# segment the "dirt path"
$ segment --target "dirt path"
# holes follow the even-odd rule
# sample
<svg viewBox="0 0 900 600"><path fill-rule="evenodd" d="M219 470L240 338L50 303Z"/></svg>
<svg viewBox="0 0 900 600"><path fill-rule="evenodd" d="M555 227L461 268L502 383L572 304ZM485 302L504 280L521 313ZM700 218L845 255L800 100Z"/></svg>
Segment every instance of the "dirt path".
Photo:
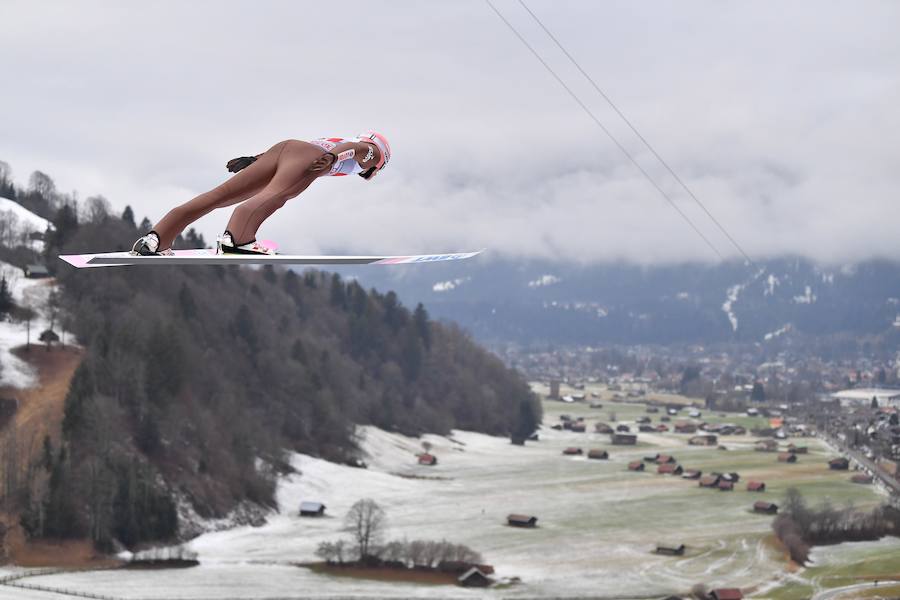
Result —
<svg viewBox="0 0 900 600"><path fill-rule="evenodd" d="M44 437L49 435L55 449L59 447L65 400L71 379L83 357L83 349L71 346L55 347L48 352L44 346L33 345L30 349L18 348L13 351L16 356L30 364L37 370L39 385L33 388L21 389L5 386L0 388L0 396L17 399L20 403L16 414L0 433L0 448L8 449L14 441L16 449L16 459L23 473L29 461L37 458L42 450ZM88 543L76 541L60 543L43 541L34 543L27 542L18 522L18 514L0 514L8 529L5 542L9 558L13 563L25 566L80 566L93 563L97 559Z"/></svg>
<svg viewBox="0 0 900 600"><path fill-rule="evenodd" d="M27 452L29 441L35 440L38 445L42 444L45 435L49 435L55 444L60 438L65 399L71 379L83 356L83 350L74 346L56 347L48 351L41 345L33 345L29 350L24 347L16 348L12 353L37 369L39 382L37 387L22 390L5 386L0 388L0 396L19 399L19 407L13 420L0 433L0 437L5 440L14 425L21 450Z"/></svg>

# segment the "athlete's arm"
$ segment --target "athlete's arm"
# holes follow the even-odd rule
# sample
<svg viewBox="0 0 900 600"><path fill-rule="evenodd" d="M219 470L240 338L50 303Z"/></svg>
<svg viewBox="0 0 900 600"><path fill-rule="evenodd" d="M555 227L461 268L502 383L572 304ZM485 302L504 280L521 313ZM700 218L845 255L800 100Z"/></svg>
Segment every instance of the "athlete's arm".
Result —
<svg viewBox="0 0 900 600"><path fill-rule="evenodd" d="M324 153L311 164L309 171L314 173L328 170L336 162L352 158L364 169L376 165L380 152L375 145L361 142L344 142L336 146L330 151Z"/></svg>

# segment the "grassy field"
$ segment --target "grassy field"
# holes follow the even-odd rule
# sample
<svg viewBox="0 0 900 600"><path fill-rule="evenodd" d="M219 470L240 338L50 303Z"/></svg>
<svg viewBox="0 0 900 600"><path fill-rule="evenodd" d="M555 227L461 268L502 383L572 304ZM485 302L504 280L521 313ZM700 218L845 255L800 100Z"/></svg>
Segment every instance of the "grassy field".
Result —
<svg viewBox="0 0 900 600"><path fill-rule="evenodd" d="M837 505L851 500L858 507L876 505L881 499L872 487L850 484L848 472L829 471L826 463L831 454L817 439L802 440L811 450L794 465L777 462L775 453L754 452L752 435L720 437L727 450L687 445L690 435L638 433L641 446L612 446L608 435L593 434L593 422L615 412L618 421L633 425L636 417L646 414L644 404L605 401L602 410L587 405L545 401L545 418L539 441L516 447L506 439L457 430L451 437L410 438L369 427L359 429L369 469L356 469L304 455L294 455L292 463L299 473L281 480L277 495L282 510L261 527L245 527L203 535L192 543L202 566L177 573L178 580L162 580L154 573L70 574L34 578L37 582L126 598L169 598L176 590L180 598L206 598L217 592L233 598L290 597L293 590L315 590L318 595L489 598L585 596L625 599L686 593L694 583L759 590L757 597L806 598L813 591L839 584L844 573L859 574L865 561L869 572L894 568L873 560L874 555L900 556L900 542L845 551L843 546L817 550L816 568L791 574L783 552L772 542L771 517L751 512L752 502L763 499L779 503L788 487L798 487L813 504L828 496ZM356 499L372 497L386 510L389 527L386 539L443 539L465 544L483 554L485 562L495 565L498 579L521 577L522 584L476 593L451 586L431 586L325 575L287 565L314 560L318 543L343 537L343 517ZM673 454L685 468L741 473L741 481L733 492L702 489L695 481L649 472L628 472L627 463L653 453ZM295 510L304 499L326 503L328 516L321 519L300 519ZM550 430L563 413L587 419L588 433ZM562 450L570 446L608 449L610 460L590 460L583 456L563 456ZM525 513L539 518L535 529L508 528L506 514ZM687 545L685 556L660 556L652 553L658 541ZM440 461L433 467L416 464L424 440ZM768 491L761 494L744 491L747 479L765 480Z"/></svg>
<svg viewBox="0 0 900 600"><path fill-rule="evenodd" d="M822 547L814 549L812 556L814 563L783 584L766 591L757 597L775 600L805 600L822 591L860 584L867 587L871 585L872 589L856 589L834 597L844 599L857 598L900 597L900 555L891 539L873 543L844 544L838 547ZM873 585L878 580L879 586Z"/></svg>
<svg viewBox="0 0 900 600"><path fill-rule="evenodd" d="M826 462L835 455L826 446L814 438L791 439L794 444L808 446L810 453L799 456L796 464L779 463L776 453L757 452L753 449L754 435L720 436L719 441L727 450L704 447L692 447L686 444L691 435L638 433L638 438L644 448L651 446L661 452L674 455L682 466L705 471L738 472L742 479L733 492L702 489L694 482L655 474L655 465L647 464L648 472L622 474L618 485L666 485L669 489L663 506L666 513L696 514L697 507L704 507L707 516L696 530L660 526L660 538L689 545L685 559L673 561L686 573L690 572L682 563L701 562L707 565L740 563L739 554L763 553L782 570L789 566L772 540L770 529L771 518L750 512L752 501L764 500L780 503L789 487L797 488L813 506L827 499L837 507L849 504L862 509L877 506L883 499L873 488L850 483L848 472L829 470ZM883 548L870 555L850 555L843 564L838 546L830 549L837 557L834 562L801 570L799 575L772 589L760 592L752 597L779 600L807 599L816 591L900 574L900 550L895 543L886 554ZM558 422L561 414L585 418L590 432L594 421L609 421L609 414L614 413L619 421L631 425L637 416L650 415L653 425L659 422L660 413L646 415L644 403L603 401L603 409L591 409L588 403L567 403L544 401L545 426ZM565 437L568 445L606 448L614 459L635 459L649 452L609 445L604 436L589 436L584 444L578 444L580 434L554 431L549 443ZM747 428L765 425L766 419L733 414L711 414L704 411L702 421L739 423ZM766 493L745 492L745 482L750 479L765 481ZM639 500L633 500L628 512L651 511ZM610 523L598 519L590 524L599 528L609 527ZM730 525L729 533L717 535L724 522Z"/></svg>

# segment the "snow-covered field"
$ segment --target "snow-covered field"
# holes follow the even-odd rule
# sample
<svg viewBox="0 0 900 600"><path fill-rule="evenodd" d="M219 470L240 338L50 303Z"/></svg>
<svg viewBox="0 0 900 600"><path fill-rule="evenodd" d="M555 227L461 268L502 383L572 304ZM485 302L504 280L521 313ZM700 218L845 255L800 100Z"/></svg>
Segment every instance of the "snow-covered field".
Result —
<svg viewBox="0 0 900 600"><path fill-rule="evenodd" d="M53 279L27 279L21 269L9 264L0 262L0 275L6 279L10 291L17 305L31 308L38 315L31 321L31 343L37 343L41 332L50 327L50 320L48 316L47 300L53 288ZM0 319L0 386L9 386L19 388L28 388L37 384L36 373L33 368L10 352L13 348L25 345L28 337L27 323ZM57 322L57 334L61 333Z"/></svg>
<svg viewBox="0 0 900 600"><path fill-rule="evenodd" d="M507 440L459 430L449 438L427 436L440 463L434 467L419 466L413 457L423 442L369 427L362 429L370 469L354 469L303 455L293 455L293 465L301 472L282 480L277 494L282 513L272 516L266 525L205 534L191 542L202 565L188 570L156 572L98 572L34 577L27 582L129 598L271 598L375 596L479 598L585 596L615 598L645 597L686 591L695 583L746 588L766 585L785 575L784 559L766 543L772 518L751 513L748 507L758 498L778 501L786 488L794 484L809 493L864 505L879 500L872 487L850 485L846 475L826 470L827 451L814 440L804 440L811 448L796 466L776 462L773 454L753 452L749 435L723 439L729 451L686 446L686 436L641 433L641 445L630 448L608 445L608 436L545 429L541 441L523 447L511 446ZM523 583L501 589L473 591L455 587L381 583L318 575L290 563L315 560L314 550L321 541L341 538L342 518L356 499L372 497L387 510L390 538L446 539L466 544L481 552L500 578L521 577ZM738 470L744 478L736 491L730 493L699 489L695 482L649 473L627 473L625 463L656 452L672 452L684 466L712 470ZM570 445L608 448L612 460L598 461L561 456L561 450ZM296 510L302 500L323 501L330 516L320 519L299 518ZM536 529L514 529L504 525L507 513L530 513L540 518ZM659 557L651 552L657 540L687 544L688 552L682 557ZM744 491L743 480L763 478L772 492L757 495ZM550 404L546 424L558 418L559 410L588 412L588 408ZM612 406L622 420L635 418L638 407ZM900 552L898 540L882 541L884 551ZM828 560L840 561L840 546L828 549Z"/></svg>

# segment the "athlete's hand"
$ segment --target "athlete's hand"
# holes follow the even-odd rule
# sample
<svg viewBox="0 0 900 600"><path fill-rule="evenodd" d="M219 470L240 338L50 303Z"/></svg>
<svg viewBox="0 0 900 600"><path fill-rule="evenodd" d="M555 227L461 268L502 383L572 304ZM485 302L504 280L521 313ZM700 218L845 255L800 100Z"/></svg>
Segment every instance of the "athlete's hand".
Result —
<svg viewBox="0 0 900 600"><path fill-rule="evenodd" d="M229 172L236 173L247 167L251 164L257 160L257 157L239 157L230 160L226 163L226 167Z"/></svg>
<svg viewBox="0 0 900 600"><path fill-rule="evenodd" d="M331 152L326 152L312 162L308 170L308 171L314 173L323 171L331 168L336 159L336 155Z"/></svg>

